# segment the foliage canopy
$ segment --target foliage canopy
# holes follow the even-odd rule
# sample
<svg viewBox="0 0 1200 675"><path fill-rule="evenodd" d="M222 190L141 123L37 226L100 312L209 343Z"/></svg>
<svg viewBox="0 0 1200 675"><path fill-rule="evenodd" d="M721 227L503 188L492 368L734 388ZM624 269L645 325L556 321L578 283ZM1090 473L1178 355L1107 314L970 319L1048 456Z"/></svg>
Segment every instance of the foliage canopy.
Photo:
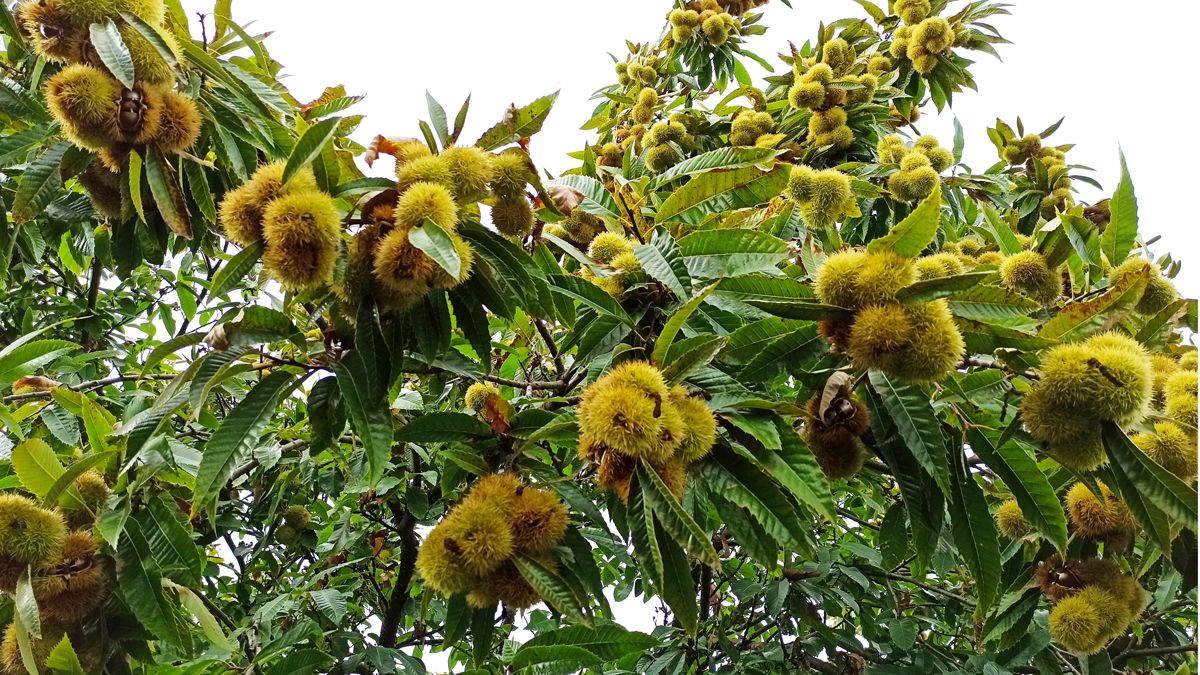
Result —
<svg viewBox="0 0 1200 675"><path fill-rule="evenodd" d="M211 36L192 37L179 0L25 0L0 12L5 42L0 83L0 425L0 673L420 673L431 649L471 672L1186 673L1196 672L1196 352L1183 338L1197 327L1197 304L1174 289L1179 260L1152 257L1139 232L1134 186L1125 168L1110 199L1083 204L1078 185L1101 186L1051 138L1062 121L1032 134L1020 119L986 129L998 160L980 171L961 163L965 131L945 140L919 134L921 113L942 112L974 82L971 58L1006 42L990 23L1008 10L985 0L856 0L864 15L834 21L772 60L751 52L766 0L678 0L657 39L629 44L597 102L576 168L554 177L536 168L528 151L558 94L510 109L474 143L463 137L470 100L452 115L431 96L417 138L351 139L363 120L342 86L304 104L288 93L264 40L231 20L229 0L217 0ZM652 635L626 629L613 602L640 597L660 620ZM363 173L383 156L395 158L395 176ZM756 87L747 63L771 73Z"/></svg>

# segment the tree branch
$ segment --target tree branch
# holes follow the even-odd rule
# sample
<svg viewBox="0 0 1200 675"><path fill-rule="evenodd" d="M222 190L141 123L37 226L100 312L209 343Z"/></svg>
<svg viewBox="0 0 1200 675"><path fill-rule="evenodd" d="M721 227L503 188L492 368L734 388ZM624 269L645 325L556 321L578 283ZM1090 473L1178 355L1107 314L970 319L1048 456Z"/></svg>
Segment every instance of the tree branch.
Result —
<svg viewBox="0 0 1200 675"><path fill-rule="evenodd" d="M1195 642L1190 644L1144 648L1138 649L1128 649L1113 658L1113 667L1120 666L1130 659L1145 657L1164 656L1197 651L1198 646Z"/></svg>

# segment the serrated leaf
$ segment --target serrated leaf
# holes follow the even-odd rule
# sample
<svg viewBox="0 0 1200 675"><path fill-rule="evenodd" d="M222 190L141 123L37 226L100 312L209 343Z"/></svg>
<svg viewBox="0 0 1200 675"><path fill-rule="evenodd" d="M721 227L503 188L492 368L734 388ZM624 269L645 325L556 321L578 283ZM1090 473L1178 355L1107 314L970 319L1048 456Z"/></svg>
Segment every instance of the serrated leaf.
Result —
<svg viewBox="0 0 1200 675"><path fill-rule="evenodd" d="M956 316L968 319L983 321L1025 316L1039 307L1038 303L1022 295L994 285L980 285L963 292L952 295L947 300L952 313Z"/></svg>
<svg viewBox="0 0 1200 675"><path fill-rule="evenodd" d="M324 672L335 663L335 658L317 649L307 649L289 650L284 658L265 671L265 675L313 675L319 672Z"/></svg>
<svg viewBox="0 0 1200 675"><path fill-rule="evenodd" d="M548 568L536 559L525 554L518 554L511 558L523 578L549 603L557 610L573 621L585 625L591 625L586 608L567 583L554 571Z"/></svg>
<svg viewBox="0 0 1200 675"><path fill-rule="evenodd" d="M359 309L356 325L354 348L334 364L333 368L352 428L363 444L368 460L368 480L372 485L382 477L390 458L393 440L393 425L387 398L388 375L391 371L391 358L383 339L377 314L371 303L365 301Z"/></svg>
<svg viewBox="0 0 1200 675"><path fill-rule="evenodd" d="M800 327L779 337L764 348L749 360L739 373L739 379L745 382L761 382L776 376L782 370L813 357L827 349L827 343L819 336L815 324L805 324Z"/></svg>
<svg viewBox="0 0 1200 675"><path fill-rule="evenodd" d="M721 493L724 498L746 509L749 513L782 548L795 550L801 546L801 542L811 537L811 529L800 522L795 508L786 497L763 472L746 461L744 457L729 453L718 447L714 449L712 456L715 461L703 462L698 465L700 473L711 490Z"/></svg>
<svg viewBox="0 0 1200 675"><path fill-rule="evenodd" d="M1070 302L1061 309L1055 317L1046 322L1038 333L1038 337L1066 341L1079 340L1104 327L1114 312L1130 307L1139 301L1148 283L1149 275L1148 268L1124 274L1103 294L1089 300Z"/></svg>
<svg viewBox="0 0 1200 675"><path fill-rule="evenodd" d="M120 15L125 22L130 25L150 43L169 66L174 70L179 65L180 55L177 51L174 41L168 41L162 28L151 25L133 13L121 11Z"/></svg>
<svg viewBox="0 0 1200 675"><path fill-rule="evenodd" d="M736 276L761 272L778 274L777 265L786 259L790 252L787 243L775 237L751 230L729 229L697 231L677 241L690 276L708 279Z"/></svg>
<svg viewBox="0 0 1200 675"><path fill-rule="evenodd" d="M527 105L518 108L513 106L506 110L503 120L485 132L476 143L476 146L486 150L493 150L531 136L539 131L547 118L559 94L557 91L549 95L539 98Z"/></svg>
<svg viewBox="0 0 1200 675"><path fill-rule="evenodd" d="M1109 223L1100 237L1100 247L1111 266L1115 267L1125 260L1136 241L1138 226L1137 201L1123 151L1120 154L1121 175L1117 188L1109 204L1110 218Z"/></svg>
<svg viewBox="0 0 1200 675"><path fill-rule="evenodd" d="M46 658L45 666L53 671L58 675L86 675L82 665L71 643L68 635L64 634L61 639L54 647Z"/></svg>
<svg viewBox="0 0 1200 675"><path fill-rule="evenodd" d="M1110 460L1120 473L1132 483L1140 494L1166 514L1192 531L1197 531L1197 504L1200 499L1195 488L1190 486L1152 460L1126 436L1114 422L1104 422L1102 439Z"/></svg>
<svg viewBox="0 0 1200 675"><path fill-rule="evenodd" d="M656 181L657 186L664 185L679 177L690 176L720 169L724 170L769 165L775 157L784 152L775 148L753 147L721 147L684 160L658 175Z"/></svg>
<svg viewBox="0 0 1200 675"><path fill-rule="evenodd" d="M950 499L947 505L951 516L951 531L957 548L976 583L978 603L976 607L976 617L981 617L997 600L1000 588L1001 562L999 538L995 523L988 509L982 490L971 474L965 470L961 451L955 451L956 468L949 492Z"/></svg>
<svg viewBox="0 0 1200 675"><path fill-rule="evenodd" d="M289 373L278 371L264 377L225 418L206 443L196 478L192 508L193 513L208 512L215 515L217 497L232 474L235 464L259 437L268 424L279 402L297 383L295 377Z"/></svg>
<svg viewBox="0 0 1200 675"><path fill-rule="evenodd" d="M665 360L662 372L665 380L670 384L676 384L684 380L691 375L707 366L723 348L726 342L726 336L698 336L681 342L676 342ZM680 348L677 356L675 348Z"/></svg>
<svg viewBox="0 0 1200 675"><path fill-rule="evenodd" d="M917 386L900 382L882 371L870 371L869 379L901 436L918 462L936 481L948 495L951 481L945 440L939 421L927 395Z"/></svg>
<svg viewBox="0 0 1200 675"><path fill-rule="evenodd" d="M163 583L165 587L175 592L183 609L194 617L201 631L213 646L222 652L230 653L237 647L225 634L217 620L208 607L196 592L189 588L164 579Z"/></svg>
<svg viewBox="0 0 1200 675"><path fill-rule="evenodd" d="M177 647L182 647L187 637L180 623L176 608L164 593L162 576L154 562L153 553L142 532L137 520L128 520L117 552L123 564L117 567L117 577L121 594L130 610L140 624L156 636Z"/></svg>
<svg viewBox="0 0 1200 675"><path fill-rule="evenodd" d="M899 291L896 296L897 300L904 304L917 304L957 295L975 287L983 281L994 275L992 272L972 272L945 277L919 281Z"/></svg>
<svg viewBox="0 0 1200 675"><path fill-rule="evenodd" d="M941 206L941 190L935 190L926 198L902 221L894 226L888 234L872 241L868 245L868 252L878 252L890 250L901 256L913 258L919 255L933 240L937 233L940 224Z"/></svg>
<svg viewBox="0 0 1200 675"><path fill-rule="evenodd" d="M34 372L66 354L79 349L79 345L67 340L38 340L10 345L0 356L0 386L15 382L21 378Z"/></svg>
<svg viewBox="0 0 1200 675"><path fill-rule="evenodd" d="M610 663L628 655L645 651L659 644L659 640L644 633L629 631L617 625L602 625L592 628L581 626L570 626L553 630L542 630L518 649L511 663L515 669L530 664L530 658L522 653L530 650L558 646L570 646L584 649L593 654L603 663Z"/></svg>
<svg viewBox="0 0 1200 675"><path fill-rule="evenodd" d="M334 117L323 120L307 128L301 136L292 150L287 160L282 178L282 182L285 186L295 174L318 158L325 147L336 135L341 118Z"/></svg>
<svg viewBox="0 0 1200 675"><path fill-rule="evenodd" d="M663 481L654 470L643 461L637 467L638 485L641 489L643 498L655 513L658 520L676 542L702 563L720 571L721 565L710 538L684 509Z"/></svg>
<svg viewBox="0 0 1200 675"><path fill-rule="evenodd" d="M658 336L651 357L653 362L662 365L669 349L676 336L690 317L714 289L719 285L720 281L717 281L707 287L676 310L665 323Z"/></svg>
<svg viewBox="0 0 1200 675"><path fill-rule="evenodd" d="M614 298L594 284L584 279L569 275L550 275L547 279L553 291L569 296L594 309L602 314L607 315L629 326L634 326L634 321Z"/></svg>
<svg viewBox="0 0 1200 675"><path fill-rule="evenodd" d="M64 474L65 470L57 456L46 442L38 438L30 438L12 448L10 459L12 469L19 479L24 488L41 498L48 494L54 486L58 478Z"/></svg>
<svg viewBox="0 0 1200 675"><path fill-rule="evenodd" d="M583 194L583 199L578 208L587 213L617 221L621 219L620 208L611 193L597 179L587 176L568 174L550 182L547 187L562 186L572 188Z"/></svg>
<svg viewBox="0 0 1200 675"><path fill-rule="evenodd" d="M45 206L56 197L63 185L59 169L65 155L72 146L69 141L61 141L48 149L32 161L22 174L11 204L11 214L15 222L19 224L36 218Z"/></svg>
<svg viewBox="0 0 1200 675"><path fill-rule="evenodd" d="M476 441L493 435L490 427L475 416L456 412L438 412L423 415L414 419L396 434L396 441L401 442L421 442Z"/></svg>
<svg viewBox="0 0 1200 675"><path fill-rule="evenodd" d="M264 249L264 243L260 241L254 243L240 251L223 265L215 274L209 286L210 297L219 298L245 280L246 276L251 272L261 256Z"/></svg>
<svg viewBox="0 0 1200 675"><path fill-rule="evenodd" d="M98 57L107 69L125 88L134 89L136 81L134 64L129 51L112 19L106 19L102 22L91 24L89 28L90 41L95 50Z"/></svg>
<svg viewBox="0 0 1200 675"><path fill-rule="evenodd" d="M711 214L729 212L761 205L780 194L786 185L790 171L790 165L780 164L767 172L753 166L725 171L714 171L698 175L670 195L659 208L655 220L659 223L677 221L692 225L698 224Z"/></svg>
<svg viewBox="0 0 1200 675"><path fill-rule="evenodd" d="M87 471L117 457L117 451L107 451L87 455L74 462L61 473L42 497L43 508L54 508L65 500L61 499L69 492L75 493L71 498L69 503L85 506L77 493L72 488L74 480Z"/></svg>
<svg viewBox="0 0 1200 675"><path fill-rule="evenodd" d="M147 180L160 215L176 235L189 240L194 236L186 202L172 166L156 147L150 145L147 149L147 154L144 166Z"/></svg>
<svg viewBox="0 0 1200 675"><path fill-rule="evenodd" d="M1016 443L1011 441L997 445L1001 438L1000 433L978 427L968 429L968 440L972 450L998 475L1002 478L1020 507L1027 520L1061 552L1065 552L1068 538L1067 521L1060 501L1045 475L1038 466L1036 460Z"/></svg>
<svg viewBox="0 0 1200 675"><path fill-rule="evenodd" d="M646 274L668 288L681 302L689 297L691 281L684 259L675 241L665 229L660 227L655 229L651 242L647 244L639 244L634 247L634 253Z"/></svg>
<svg viewBox="0 0 1200 675"><path fill-rule="evenodd" d="M422 226L409 231L408 240L413 246L424 252L452 277L458 279L461 272L461 259L451 237L439 226L427 218Z"/></svg>

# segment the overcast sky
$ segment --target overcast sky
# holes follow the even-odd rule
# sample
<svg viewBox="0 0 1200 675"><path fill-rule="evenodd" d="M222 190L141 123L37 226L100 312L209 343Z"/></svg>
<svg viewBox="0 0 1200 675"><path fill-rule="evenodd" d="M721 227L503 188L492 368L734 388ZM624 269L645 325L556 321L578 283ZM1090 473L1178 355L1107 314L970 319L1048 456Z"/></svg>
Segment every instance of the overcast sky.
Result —
<svg viewBox="0 0 1200 675"><path fill-rule="evenodd" d="M573 165L565 153L580 149L589 136L577 128L592 115L591 92L613 79L610 52L623 56L626 38L645 41L656 36L670 2L652 0L606 0L601 4L564 0L442 0L435 2L364 0L244 0L233 4L235 20L274 32L267 46L284 67L288 85L301 100L317 96L326 85L344 84L350 92L368 95L352 112L368 115L358 135L417 135L416 119L426 116L424 94L427 89L453 114L467 94L472 94L469 139L498 120L508 103L522 104L557 89L563 92L544 130L531 147L538 165L557 172ZM1174 119L1190 90L1182 66L1195 60L1192 28L1200 22L1200 2L1146 0L1133 12L1126 3L1073 0L1011 0L1013 17L996 17L993 23L1015 44L1000 47L1003 63L980 53L974 72L981 93L964 92L939 120L928 106L920 130L938 134L948 146L952 138L952 115L957 115L966 130L965 161L981 171L997 159L984 129L998 117L1010 122L1019 114L1035 132L1066 116L1053 142L1078 144L1068 160L1096 168L1095 176L1110 192L1118 179L1118 146L1125 151L1137 191L1143 233L1162 237L1152 251L1190 259L1198 241L1195 219L1187 201L1196 192L1194 171L1182 169L1200 154L1200 138ZM795 0L793 10L776 1L766 6L767 35L752 38L751 48L767 57L812 37L820 20L865 16L852 0ZM1195 298L1200 290L1200 272L1187 265L1177 281L1184 294ZM211 3L185 0L190 10L205 11Z"/></svg>
<svg viewBox="0 0 1200 675"><path fill-rule="evenodd" d="M531 147L537 165L556 173L574 164L566 155L593 137L577 128L592 116L591 92L613 80L611 53L624 56L626 38L639 42L655 38L671 3L660 0L606 0L601 3L566 0L441 0L434 2L367 0L242 0L233 4L235 20L255 23L251 32L273 31L268 50L285 66L286 83L301 101L317 97L325 86L339 84L368 98L349 112L368 115L357 135L364 144L376 134L417 136L416 119L426 117L424 92L428 90L453 114L467 94L473 95L466 140L499 120L505 108L561 89L557 106ZM1077 144L1067 159L1095 168L1094 175L1110 193L1118 179L1118 148L1123 146L1135 185L1144 236L1162 238L1152 249L1157 256L1168 252L1189 262L1176 282L1184 294L1195 299L1200 291L1195 206L1197 176L1189 167L1200 154L1200 140L1182 116L1191 90L1188 64L1195 62L1194 27L1200 23L1200 3L1189 0L1146 0L1133 7L1127 3L1074 0L1011 0L1013 17L994 17L993 24L1015 44L999 47L1004 63L981 53L973 72L981 92L963 92L940 118L929 105L919 127L951 145L953 115L957 115L967 132L964 161L981 171L998 159L984 129L998 117L1012 123L1019 114L1035 132L1066 116L1052 142ZM795 10L773 1L766 9L767 35L753 38L750 47L770 60L791 41L800 44L813 37L819 22L866 15L852 0L794 0ZM631 629L649 626L649 611L621 612ZM212 3L184 0L192 11L207 11ZM1090 190L1082 197L1091 202L1101 196Z"/></svg>

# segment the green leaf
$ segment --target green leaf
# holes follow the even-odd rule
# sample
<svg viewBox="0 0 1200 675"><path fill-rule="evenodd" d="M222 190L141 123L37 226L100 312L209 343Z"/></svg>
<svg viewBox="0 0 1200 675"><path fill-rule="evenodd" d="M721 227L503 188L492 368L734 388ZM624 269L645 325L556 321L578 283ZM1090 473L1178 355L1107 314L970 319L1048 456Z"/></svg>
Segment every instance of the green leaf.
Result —
<svg viewBox="0 0 1200 675"><path fill-rule="evenodd" d="M295 145L287 160L281 183L286 185L296 173L319 157L323 149L335 137L341 118L334 117L323 120L306 129Z"/></svg>
<svg viewBox="0 0 1200 675"><path fill-rule="evenodd" d="M989 203L985 203L983 209L986 226L982 227L996 243L1001 253L1007 256L1020 252L1023 248L1014 231L1007 223L1003 221L995 207Z"/></svg>
<svg viewBox="0 0 1200 675"><path fill-rule="evenodd" d="M164 593L161 574L154 562L152 551L143 534L137 520L130 519L126 525L118 551L122 564L117 567L117 577L121 594L132 615L151 633L177 647L181 647L187 639L175 606Z"/></svg>
<svg viewBox="0 0 1200 675"><path fill-rule="evenodd" d="M193 513L209 512L214 515L218 496L232 474L234 466L258 439L267 426L281 399L297 385L294 375L278 370L263 378L225 418L205 445L196 478L192 508Z"/></svg>
<svg viewBox="0 0 1200 675"><path fill-rule="evenodd" d="M140 372L146 374L165 358L181 349L194 346L202 342L205 334L197 332L178 335L170 338L157 346L148 354L141 367Z"/></svg>
<svg viewBox="0 0 1200 675"><path fill-rule="evenodd" d="M686 264L678 247L671 235L663 228L655 228L651 242L647 244L639 244L634 247L634 252L641 266L648 276L664 285L681 301L686 300L690 295L691 280Z"/></svg>
<svg viewBox="0 0 1200 675"><path fill-rule="evenodd" d="M160 214L167 224L176 235L189 240L194 237L186 202L172 166L156 147L149 145L145 165L146 177Z"/></svg>
<svg viewBox="0 0 1200 675"><path fill-rule="evenodd" d="M621 219L621 211L615 199L599 180L592 177L574 174L567 174L549 183L549 186L563 186L575 189L583 194L583 199L578 208L587 213L616 221Z"/></svg>
<svg viewBox="0 0 1200 675"><path fill-rule="evenodd" d="M178 66L180 58L174 42L165 37L164 31L159 27L151 25L136 15L129 12L121 12L120 15L125 22L130 25L148 41L173 70Z"/></svg>
<svg viewBox="0 0 1200 675"><path fill-rule="evenodd" d="M1080 671L1081 675L1110 675L1114 672L1111 657L1108 652L1102 649L1093 654L1079 657Z"/></svg>
<svg viewBox="0 0 1200 675"><path fill-rule="evenodd" d="M695 581L693 580L691 566L683 549L673 542L660 523L655 522L656 539L664 544L660 547L663 559L664 573L661 586L661 595L688 636L694 638L698 632L699 618L698 594Z"/></svg>
<svg viewBox="0 0 1200 675"><path fill-rule="evenodd" d="M909 538L906 522L905 508L902 502L897 501L892 503L885 512L879 531L879 547L881 558L881 565L886 568L893 569L903 564L908 555L909 548Z"/></svg>
<svg viewBox="0 0 1200 675"><path fill-rule="evenodd" d="M334 657L315 649L307 649L289 650L284 658L265 671L267 675L313 675L319 672L324 672L335 663Z"/></svg>
<svg viewBox="0 0 1200 675"><path fill-rule="evenodd" d="M131 202L140 221L144 223L147 221L142 193L143 161L141 154L135 150L131 150L129 158L127 183Z"/></svg>
<svg viewBox="0 0 1200 675"><path fill-rule="evenodd" d="M990 354L1001 348L1008 348L1029 351L1035 351L1056 344L1056 340L1035 336L1018 330L967 319L959 319L955 322L963 336L969 354Z"/></svg>
<svg viewBox="0 0 1200 675"><path fill-rule="evenodd" d="M1136 240L1138 229L1137 201L1123 151L1120 154L1121 176L1118 185L1109 205L1110 222L1100 237L1101 249L1110 264L1115 267L1126 259Z"/></svg>
<svg viewBox="0 0 1200 675"><path fill-rule="evenodd" d="M950 472L945 440L939 421L927 395L917 386L898 382L882 371L870 371L869 379L902 438L923 469L929 473L946 494L950 494Z"/></svg>
<svg viewBox="0 0 1200 675"><path fill-rule="evenodd" d="M252 270L261 256L265 246L263 242L259 241L243 249L231 258L217 271L209 285L210 297L218 298L224 295L234 288L237 284L242 283Z"/></svg>
<svg viewBox="0 0 1200 675"><path fill-rule="evenodd" d="M693 556L702 563L720 571L721 564L709 537L685 510L654 469L646 464L643 459L637 466L638 484L641 489L643 497L654 512L666 531Z"/></svg>
<svg viewBox="0 0 1200 675"><path fill-rule="evenodd" d="M98 57L107 69L125 88L134 89L136 81L134 64L129 51L112 19L106 19L101 23L94 23L89 27L90 41L95 50Z"/></svg>
<svg viewBox="0 0 1200 675"><path fill-rule="evenodd" d="M1041 305L1018 293L993 285L980 285L963 292L950 296L947 301L953 314L963 318L984 321L1026 316Z"/></svg>
<svg viewBox="0 0 1200 675"><path fill-rule="evenodd" d="M1131 483L1144 498L1193 532L1197 531L1197 504L1200 499L1195 488L1190 486L1152 460L1126 436L1115 423L1105 422L1103 429L1103 442L1110 460L1117 471Z"/></svg>
<svg viewBox="0 0 1200 675"><path fill-rule="evenodd" d="M448 233L430 219L426 218L423 225L409 230L408 235L408 241L416 248L424 252L452 277L456 279L461 275L461 259L452 239Z"/></svg>
<svg viewBox="0 0 1200 675"><path fill-rule="evenodd" d="M117 451L107 451L87 455L74 462L61 473L42 497L43 508L54 508L67 500L60 499L70 491L75 492L72 488L74 480L87 471L93 468L104 464L118 456ZM70 501L83 506L82 501L76 493Z"/></svg>
<svg viewBox="0 0 1200 675"><path fill-rule="evenodd" d="M67 340L39 340L9 345L0 355L0 386L12 383L27 375L32 374L42 367L52 363L61 356L79 349L79 345Z"/></svg>
<svg viewBox="0 0 1200 675"><path fill-rule="evenodd" d="M765 381L778 375L780 371L810 359L827 350L827 343L819 337L816 325L809 323L783 335L769 344L749 360L739 373L739 379L746 382L758 382Z"/></svg>
<svg viewBox="0 0 1200 675"><path fill-rule="evenodd" d="M207 180L203 166L199 162L187 160L183 162L183 171L189 192L193 200L200 209L201 214L208 223L216 223L218 217L212 191Z"/></svg>
<svg viewBox="0 0 1200 675"><path fill-rule="evenodd" d="M1011 440L1000 445L1001 433L979 427L968 429L968 440L972 450L998 475L1002 478L1020 507L1027 520L1061 552L1066 552L1068 534L1066 518L1060 501L1055 491L1033 457L1015 442Z"/></svg>
<svg viewBox="0 0 1200 675"><path fill-rule="evenodd" d="M200 550L193 541L191 529L178 505L163 493L148 498L145 509L136 515L142 533L158 567L160 572L178 582L191 586L199 587L202 582L201 576L205 563Z"/></svg>
<svg viewBox="0 0 1200 675"><path fill-rule="evenodd" d="M396 442L439 442L458 441L467 442L489 437L493 435L491 428L485 423L473 415L455 412L437 412L423 415L414 419L400 430L396 435Z"/></svg>
<svg viewBox="0 0 1200 675"><path fill-rule="evenodd" d="M357 318L354 348L334 364L333 368L351 426L362 442L368 459L369 481L372 485L382 477L390 459L393 439L393 425L387 394L389 384L387 374L391 372L391 359L382 335L377 314L370 303L362 303Z"/></svg>
<svg viewBox="0 0 1200 675"><path fill-rule="evenodd" d="M520 552L511 559L524 579L550 604L558 611L574 622L586 625L592 625L585 606L566 582L554 571L548 568L536 559Z"/></svg>
<svg viewBox="0 0 1200 675"><path fill-rule="evenodd" d="M781 239L752 230L730 229L717 229L694 232L680 239L678 244L689 273L693 277L711 279L725 276L729 277L762 272L778 274L777 265L787 258L790 251L787 243Z"/></svg>
<svg viewBox="0 0 1200 675"><path fill-rule="evenodd" d="M63 184L59 169L65 155L72 146L69 141L61 141L48 149L31 162L22 174L11 204L11 216L18 225L33 219L40 215L45 206L57 196Z"/></svg>
<svg viewBox="0 0 1200 675"><path fill-rule="evenodd" d="M664 362L662 371L664 377L669 384L676 384L683 381L689 376L708 365L716 356L724 346L727 340L725 336L700 335L674 344ZM675 354L677 347L680 354Z"/></svg>
<svg viewBox="0 0 1200 675"><path fill-rule="evenodd" d="M796 509L770 478L759 469L747 462L745 458L718 447L714 449L712 456L715 461L702 462L698 466L707 487L733 503L746 509L749 513L782 548L794 550L800 548L803 542L812 537L812 528L800 522Z"/></svg>
<svg viewBox="0 0 1200 675"><path fill-rule="evenodd" d="M951 483L949 508L951 531L957 548L976 583L977 593L976 618L982 618L986 612L998 599L1002 561L1000 553L999 538L994 521L990 513L982 490L970 472L966 471L962 451L955 451L956 467L954 479Z"/></svg>
<svg viewBox="0 0 1200 675"><path fill-rule="evenodd" d="M1148 283L1149 269L1142 269L1124 275L1103 294L1089 300L1070 302L1061 309L1055 317L1046 322L1038 333L1038 337L1068 341L1079 340L1105 327L1112 318L1113 313L1130 307L1139 301Z"/></svg>
<svg viewBox="0 0 1200 675"><path fill-rule="evenodd" d="M540 98L525 106L518 108L514 106L508 109L502 121L486 131L476 143L476 146L486 150L492 150L530 137L539 131L550 112L559 94L557 91L552 94Z"/></svg>
<svg viewBox="0 0 1200 675"><path fill-rule="evenodd" d="M813 454L794 429L780 418L775 416L774 423L781 441L781 449L773 452L756 453L765 470L769 473L801 503L807 505L831 522L835 517L836 506L825 475Z"/></svg>
<svg viewBox="0 0 1200 675"><path fill-rule="evenodd" d="M39 438L30 438L15 446L11 452L10 460L13 471L21 481L22 486L40 498L45 497L53 488L58 478L64 474L65 470L57 456L47 443Z"/></svg>
<svg viewBox="0 0 1200 675"><path fill-rule="evenodd" d="M554 291L571 297L594 309L602 314L612 317L629 326L634 326L634 321L614 298L594 284L582 278L568 275L550 275L547 279Z"/></svg>
<svg viewBox="0 0 1200 675"><path fill-rule="evenodd" d="M583 647L563 644L550 646L535 646L521 645L509 665L510 671L519 674L555 675L559 674L566 675L601 667L604 663L597 655Z"/></svg>
<svg viewBox="0 0 1200 675"><path fill-rule="evenodd" d="M935 190L925 199L902 221L894 226L888 234L872 241L868 245L868 252L878 252L890 250L901 256L912 258L918 256L933 240L939 228L941 211L941 190Z"/></svg>
<svg viewBox="0 0 1200 675"><path fill-rule="evenodd" d="M64 634L60 641L56 644L47 657L44 665L59 675L86 675L82 665L71 643L68 635Z"/></svg>
<svg viewBox="0 0 1200 675"><path fill-rule="evenodd" d="M729 212L761 205L780 194L786 185L790 171L790 164L781 164L766 172L753 166L725 171L716 171L700 174L672 193L660 206L655 219L660 223L676 221L692 225L698 224L711 214Z"/></svg>
<svg viewBox="0 0 1200 675"><path fill-rule="evenodd" d="M896 296L897 300L904 304L917 304L957 295L964 291L971 289L995 274L991 272L971 272L958 275L919 281L899 291Z"/></svg>
<svg viewBox="0 0 1200 675"><path fill-rule="evenodd" d="M215 648L225 653L232 653L237 646L226 636L219 623L208 607L196 592L189 588L164 579L163 582L164 586L175 592L182 607L195 618L200 630Z"/></svg>
<svg viewBox="0 0 1200 675"><path fill-rule="evenodd" d="M668 319L660 332L655 344L651 357L653 362L662 365L669 349L676 336L690 317L720 282L719 280L704 289L697 295L678 308Z"/></svg>
<svg viewBox="0 0 1200 675"><path fill-rule="evenodd" d="M427 90L425 95L431 123L438 136L440 143L443 147L447 146L450 133L448 126L448 122L446 113L444 109Z"/></svg>
<svg viewBox="0 0 1200 675"><path fill-rule="evenodd" d="M584 649L594 655L601 663L610 663L632 654L644 652L660 644L658 639L644 633L629 631L617 625L602 625L591 628L584 626L570 626L558 629L541 631L517 650L510 665L514 668L526 667L538 662L527 652L560 646L567 646ZM537 652L544 655L549 652Z"/></svg>
<svg viewBox="0 0 1200 675"><path fill-rule="evenodd" d="M265 306L251 305L242 308L213 328L205 338L204 343L221 351L234 348L245 347L292 338L298 336L298 330L287 314Z"/></svg>
<svg viewBox="0 0 1200 675"><path fill-rule="evenodd" d="M13 593L13 613L14 617L28 633L32 638L40 638L42 634L40 616L30 573L32 568L26 565L18 576Z"/></svg>
<svg viewBox="0 0 1200 675"><path fill-rule="evenodd" d="M782 151L774 148L748 147L721 147L684 160L657 176L656 183L659 186L665 185L676 178L704 173L719 169L727 170L757 166L767 168Z"/></svg>

